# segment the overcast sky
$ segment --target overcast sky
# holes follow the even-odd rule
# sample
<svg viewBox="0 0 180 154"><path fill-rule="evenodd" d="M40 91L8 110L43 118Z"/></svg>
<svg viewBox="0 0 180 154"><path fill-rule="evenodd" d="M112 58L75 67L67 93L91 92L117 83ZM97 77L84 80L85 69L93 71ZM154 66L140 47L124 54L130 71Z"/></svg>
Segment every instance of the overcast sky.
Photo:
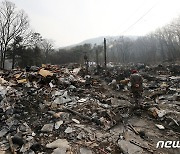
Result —
<svg viewBox="0 0 180 154"><path fill-rule="evenodd" d="M30 24L34 31L39 32L43 38L54 39L56 47L66 46L78 43L87 39L102 36L132 35L144 35L166 24L179 15L180 15L180 0L9 0L15 3L18 9L23 9L28 15L30 20Z"/></svg>

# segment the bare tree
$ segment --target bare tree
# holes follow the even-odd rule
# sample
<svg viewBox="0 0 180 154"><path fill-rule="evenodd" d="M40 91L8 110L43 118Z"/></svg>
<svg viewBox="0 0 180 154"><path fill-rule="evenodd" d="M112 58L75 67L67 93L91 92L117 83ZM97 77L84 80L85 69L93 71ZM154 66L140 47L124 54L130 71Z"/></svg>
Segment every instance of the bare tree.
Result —
<svg viewBox="0 0 180 154"><path fill-rule="evenodd" d="M0 8L0 40L1 58L1 67L5 68L4 67L4 65L6 57L7 49L8 47L17 36L21 37L26 32L29 27L29 23L27 15L22 10L20 11L16 10L15 4L6 0L2 2Z"/></svg>
<svg viewBox="0 0 180 154"><path fill-rule="evenodd" d="M45 54L45 63L49 62L48 61L49 54L53 51L53 41L48 39L43 39L41 44L42 46L42 48Z"/></svg>
<svg viewBox="0 0 180 154"><path fill-rule="evenodd" d="M129 38L122 36L121 37L120 36L116 42L115 46L117 49L117 56L119 61L123 63L125 63L129 62L129 55L130 49L132 45L132 42Z"/></svg>
<svg viewBox="0 0 180 154"><path fill-rule="evenodd" d="M41 34L37 32L32 32L30 35L28 40L27 40L29 44L30 48L34 48L37 47L42 48L42 42L43 40Z"/></svg>

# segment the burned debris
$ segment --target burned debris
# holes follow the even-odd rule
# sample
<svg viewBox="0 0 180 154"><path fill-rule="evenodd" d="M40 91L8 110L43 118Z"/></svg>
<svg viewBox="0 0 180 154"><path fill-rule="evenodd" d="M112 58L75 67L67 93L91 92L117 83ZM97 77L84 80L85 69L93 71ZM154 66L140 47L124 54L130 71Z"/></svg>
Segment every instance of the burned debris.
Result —
<svg viewBox="0 0 180 154"><path fill-rule="evenodd" d="M124 66L118 65L101 71L97 74L93 72L87 74L86 69L74 64L73 66L68 66L44 65L41 67L31 67L24 69L16 69L9 71L2 70L0 73L0 137L0 153L41 153L57 153L68 154L72 153L89 154L97 153L102 154L106 154L127 153L131 154L152 153L180 153L179 148L171 149L156 148L156 144L160 140L164 141L168 140L173 141L178 141L180 137L180 106L180 86L179 65L153 66L138 65L137 68L143 79L143 90L142 97L137 100L141 103L134 103L134 99L130 89L130 80L131 70L136 66L130 65Z"/></svg>

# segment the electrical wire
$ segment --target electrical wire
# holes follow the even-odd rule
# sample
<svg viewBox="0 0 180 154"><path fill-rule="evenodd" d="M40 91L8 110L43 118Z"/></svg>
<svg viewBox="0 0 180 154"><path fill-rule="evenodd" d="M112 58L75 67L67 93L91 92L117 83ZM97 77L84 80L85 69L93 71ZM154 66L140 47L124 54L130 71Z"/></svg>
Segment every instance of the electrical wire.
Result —
<svg viewBox="0 0 180 154"><path fill-rule="evenodd" d="M146 12L137 20L125 30L122 32L121 31L121 35L127 32L128 31L135 25L145 17L157 4L159 2L156 3Z"/></svg>
<svg viewBox="0 0 180 154"><path fill-rule="evenodd" d="M143 3L134 11L133 12L130 16L129 15L126 20L122 25L121 23L121 27L125 25L138 11L143 7L146 2L145 0L144 3Z"/></svg>

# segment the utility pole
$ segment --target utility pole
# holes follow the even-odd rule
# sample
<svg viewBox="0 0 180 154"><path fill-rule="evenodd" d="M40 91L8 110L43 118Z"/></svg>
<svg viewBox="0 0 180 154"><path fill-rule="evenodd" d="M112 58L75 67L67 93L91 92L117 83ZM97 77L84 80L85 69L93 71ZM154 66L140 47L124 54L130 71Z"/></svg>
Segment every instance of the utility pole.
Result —
<svg viewBox="0 0 180 154"><path fill-rule="evenodd" d="M88 74L88 69L89 65L88 56L87 57L86 52L84 52L84 62L86 69L86 74Z"/></svg>
<svg viewBox="0 0 180 154"><path fill-rule="evenodd" d="M96 61L97 67L99 64L99 60L98 53L98 49L96 49Z"/></svg>
<svg viewBox="0 0 180 154"><path fill-rule="evenodd" d="M104 65L106 69L106 39L104 37Z"/></svg>

